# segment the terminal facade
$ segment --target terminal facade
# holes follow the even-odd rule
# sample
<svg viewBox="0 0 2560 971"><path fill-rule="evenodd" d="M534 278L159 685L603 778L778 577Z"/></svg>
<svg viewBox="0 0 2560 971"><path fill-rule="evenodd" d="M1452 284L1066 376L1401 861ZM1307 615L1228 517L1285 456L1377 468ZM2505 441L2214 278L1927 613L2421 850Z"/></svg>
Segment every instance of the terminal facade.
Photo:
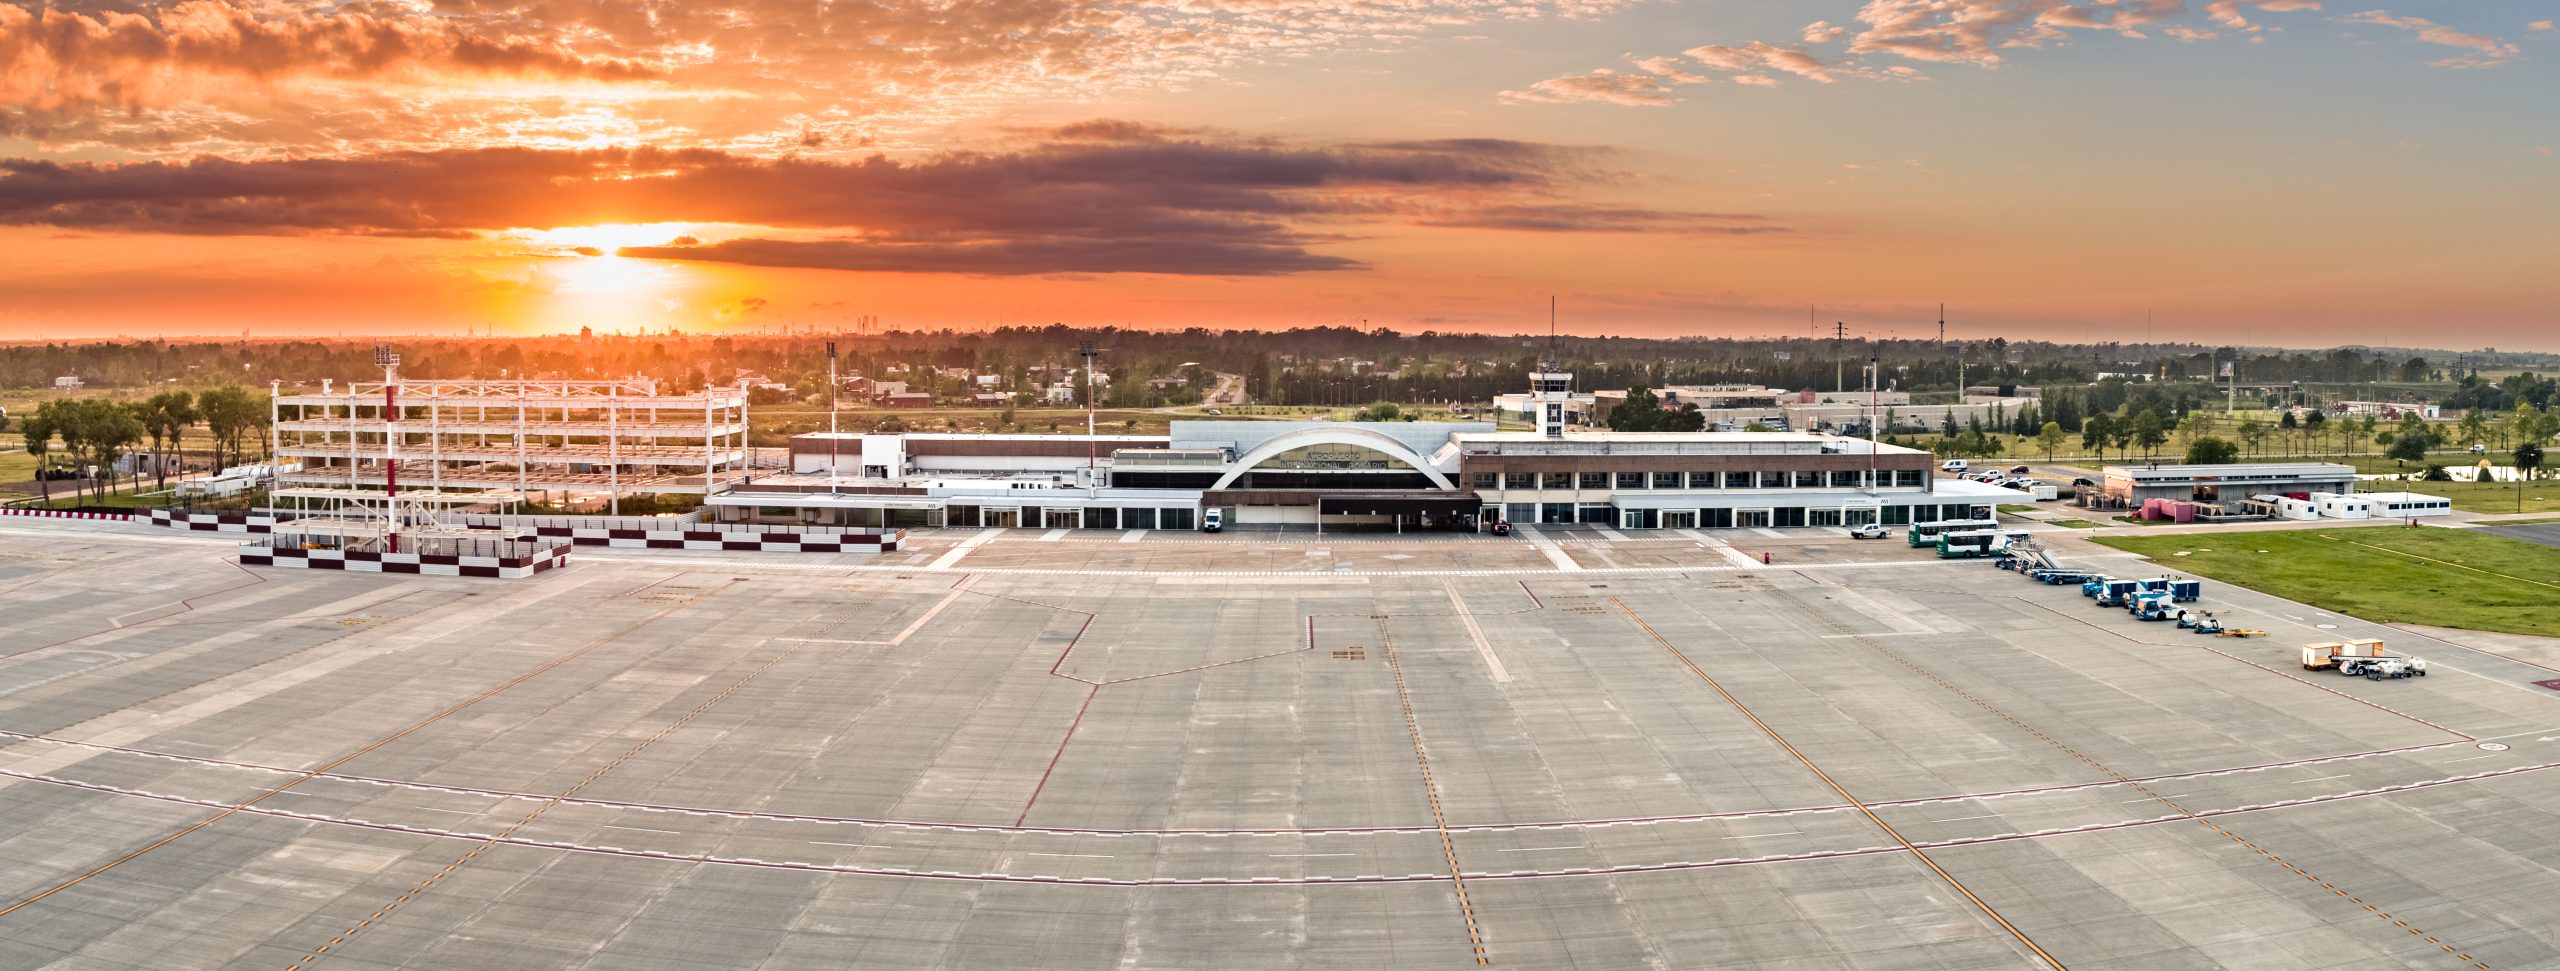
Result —
<svg viewBox="0 0 2560 971"><path fill-rule="evenodd" d="M1843 526L1976 518L2015 492L1931 475L1929 453L1856 439L1793 433L1645 433L1501 431L1489 423L1176 421L1166 435L808 434L791 439L791 475L762 477L709 498L708 513L720 521L868 525L1192 529L1209 508L1237 526L1398 529L1475 529L1496 521L1525 525L1585 524L1618 529Z"/></svg>

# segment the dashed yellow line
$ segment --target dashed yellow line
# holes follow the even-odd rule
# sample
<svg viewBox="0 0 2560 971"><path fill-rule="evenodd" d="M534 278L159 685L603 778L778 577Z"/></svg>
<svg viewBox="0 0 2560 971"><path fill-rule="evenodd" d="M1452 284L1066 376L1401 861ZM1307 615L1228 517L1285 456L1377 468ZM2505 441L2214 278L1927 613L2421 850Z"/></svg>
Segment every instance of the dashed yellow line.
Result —
<svg viewBox="0 0 2560 971"><path fill-rule="evenodd" d="M658 743L804 647L804 643L781 652L665 727L594 771L569 788L552 797L446 866L424 879L289 966L285 971L302 971L362 931L500 843L630 759Z"/></svg>
<svg viewBox="0 0 2560 971"><path fill-rule="evenodd" d="M1619 597L1611 596L1610 600L1633 622L1700 680L1718 693L1729 704L1851 806L1898 843L1929 869L2009 933L2035 956L2057 971L2068 971L2065 966L1870 808L1854 796L1656 630Z"/></svg>
<svg viewBox="0 0 2560 971"><path fill-rule="evenodd" d="M520 675L371 742L244 801L34 895L0 909L2 918L111 870L329 772L357 758L377 750L563 665L643 628L675 612L735 585L734 581L669 606L649 616L592 641Z"/></svg>
<svg viewBox="0 0 2560 971"><path fill-rule="evenodd" d="M1797 601L1801 612L1844 634L1850 639L1880 654L2037 739L2230 840L2297 875L2359 905L2367 911L2441 947L2443 951L2484 971L2490 967L2452 945L2447 945L2327 881L2244 838L2210 818L2200 815L2148 786L2017 719L2005 711L1912 662L1908 658Z"/></svg>
<svg viewBox="0 0 2560 971"><path fill-rule="evenodd" d="M1478 922L1474 913L1434 779L1426 746L1413 707L1407 682L1401 670L1400 658L1388 628L1387 615L1373 615L1379 640L1392 674L1441 845L1477 964L1489 965L1489 958Z"/></svg>

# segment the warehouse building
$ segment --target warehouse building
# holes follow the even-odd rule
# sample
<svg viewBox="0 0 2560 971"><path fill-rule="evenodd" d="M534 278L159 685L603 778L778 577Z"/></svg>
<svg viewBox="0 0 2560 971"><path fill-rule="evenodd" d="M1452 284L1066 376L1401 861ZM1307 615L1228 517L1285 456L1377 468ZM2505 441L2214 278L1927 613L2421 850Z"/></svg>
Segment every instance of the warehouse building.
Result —
<svg viewBox="0 0 2560 971"><path fill-rule="evenodd" d="M2151 500L2210 502L2236 502L2267 494L2308 501L2314 493L2353 495L2357 476L2352 466L2329 463L2301 462L2210 465L2109 466L2103 470L2105 495L2133 508Z"/></svg>

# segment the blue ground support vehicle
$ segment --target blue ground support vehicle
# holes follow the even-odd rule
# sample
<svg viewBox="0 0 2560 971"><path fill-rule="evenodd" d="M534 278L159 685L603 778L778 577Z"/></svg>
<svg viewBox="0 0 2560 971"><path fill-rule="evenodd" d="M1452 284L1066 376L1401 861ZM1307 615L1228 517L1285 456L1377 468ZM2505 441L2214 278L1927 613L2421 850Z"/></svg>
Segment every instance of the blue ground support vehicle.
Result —
<svg viewBox="0 0 2560 971"><path fill-rule="evenodd" d="M2167 591L2144 591L2132 595L2127 604L2127 609L2136 619L2146 621L2168 621L2177 613Z"/></svg>
<svg viewBox="0 0 2560 971"><path fill-rule="evenodd" d="M2191 603L2200 599L2201 585L2200 580L2172 578L2169 583L2169 591L2173 601L2181 603Z"/></svg>
<svg viewBox="0 0 2560 971"><path fill-rule="evenodd" d="M2101 595L2108 583L2115 579L2109 576L2092 574L2083 578L2081 584L2081 592L2084 597L2095 598Z"/></svg>
<svg viewBox="0 0 2560 971"><path fill-rule="evenodd" d="M2110 578L2103 581L2103 586L2095 596L2096 605L2102 607L2120 607L2127 606L2133 596L2139 592L2139 581L2115 579Z"/></svg>

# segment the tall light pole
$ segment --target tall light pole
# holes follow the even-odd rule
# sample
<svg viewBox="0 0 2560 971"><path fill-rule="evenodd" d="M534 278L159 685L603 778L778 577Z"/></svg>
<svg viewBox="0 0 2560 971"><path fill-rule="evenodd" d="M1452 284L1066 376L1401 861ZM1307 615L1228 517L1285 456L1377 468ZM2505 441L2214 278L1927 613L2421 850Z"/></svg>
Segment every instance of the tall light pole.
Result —
<svg viewBox="0 0 2560 971"><path fill-rule="evenodd" d="M1088 413L1088 485L1091 481L1098 461L1098 444L1096 440L1096 425L1094 364L1100 353L1097 343L1092 340L1079 341L1078 352L1082 359L1086 378L1086 401Z"/></svg>
<svg viewBox="0 0 2560 971"><path fill-rule="evenodd" d="M827 340L825 344L828 366L828 390L830 462L828 468L828 490L831 495L838 492L839 447L838 404L838 349L836 340Z"/></svg>
<svg viewBox="0 0 2560 971"><path fill-rule="evenodd" d="M389 552L399 553L399 514L397 506L398 444L397 422L399 417L397 401L399 355L386 343L378 343L375 352L376 364L384 370L384 421L386 488L384 509L385 519L385 540Z"/></svg>

